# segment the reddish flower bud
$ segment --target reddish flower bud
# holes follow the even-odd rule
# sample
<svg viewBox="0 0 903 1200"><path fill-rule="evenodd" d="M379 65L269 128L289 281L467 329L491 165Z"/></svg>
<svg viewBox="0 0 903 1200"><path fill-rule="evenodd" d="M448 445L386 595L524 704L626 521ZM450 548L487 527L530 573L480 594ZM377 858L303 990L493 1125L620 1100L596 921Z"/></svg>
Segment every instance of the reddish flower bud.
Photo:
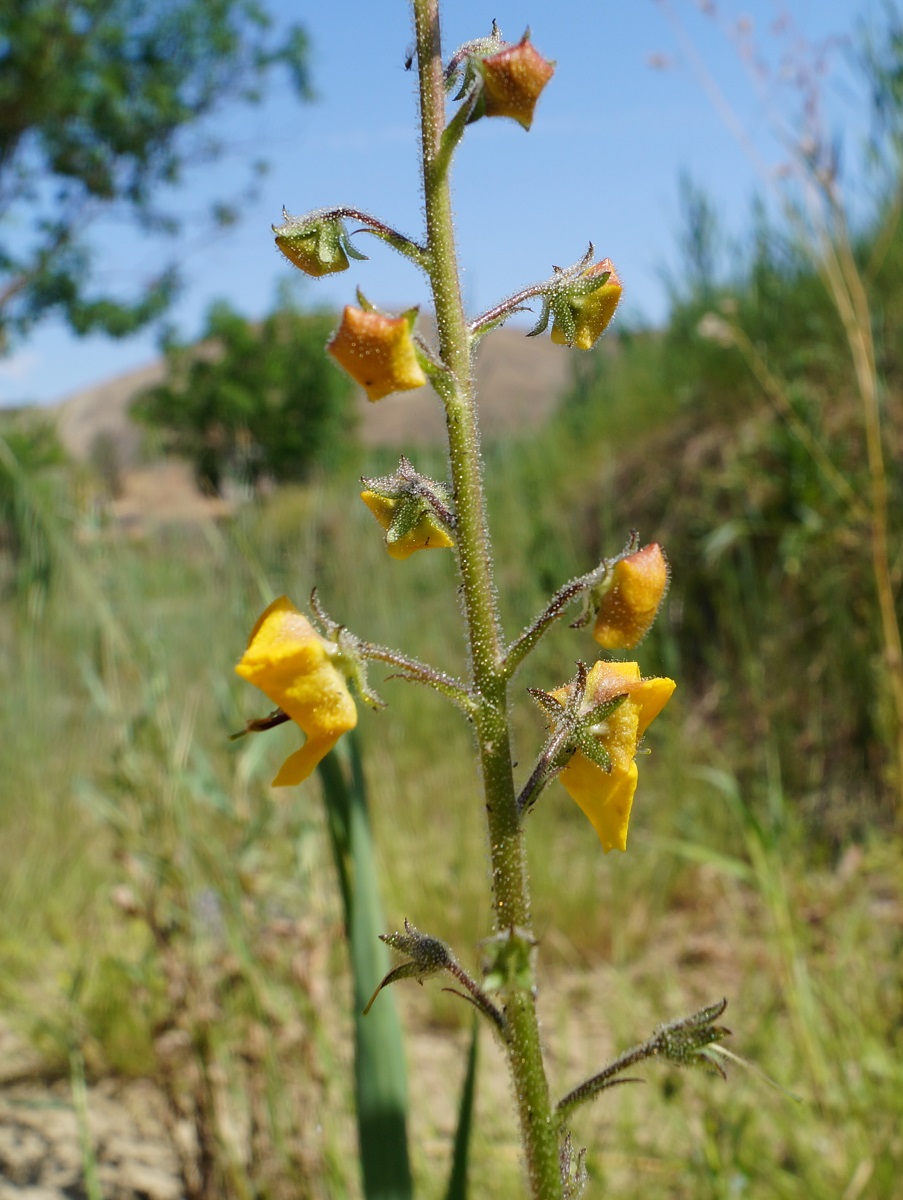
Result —
<svg viewBox="0 0 903 1200"><path fill-rule="evenodd" d="M509 117L515 120L527 131L531 128L536 101L554 72L554 65L536 51L526 32L520 42L509 46L482 60L478 65L483 78L483 96L475 115Z"/></svg>
<svg viewBox="0 0 903 1200"><path fill-rule="evenodd" d="M415 389L426 384L427 378L419 362L412 334L416 311L395 318L347 305L340 325L327 347L327 351L352 378L364 388L370 401L376 401L394 392Z"/></svg>
<svg viewBox="0 0 903 1200"><path fill-rule="evenodd" d="M593 634L595 641L608 650L630 649L638 645L651 628L668 587L668 566L660 546L653 543L617 562L610 574L609 585L602 598L597 614Z"/></svg>

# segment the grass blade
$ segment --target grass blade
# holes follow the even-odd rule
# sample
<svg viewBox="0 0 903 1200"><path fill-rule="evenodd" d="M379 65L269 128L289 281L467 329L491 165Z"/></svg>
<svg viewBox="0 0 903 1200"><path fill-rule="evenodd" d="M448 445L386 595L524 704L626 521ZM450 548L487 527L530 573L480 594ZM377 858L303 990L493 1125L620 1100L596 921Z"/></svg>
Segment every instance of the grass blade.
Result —
<svg viewBox="0 0 903 1200"><path fill-rule="evenodd" d="M411 1200L412 1182L407 1141L407 1086L401 1028L393 996L383 995L365 1019L361 1012L389 965L388 953L378 936L384 929L359 745L354 734L344 738L319 766L334 856L344 903L353 980L353 1009L355 1036L355 1090L362 1175L366 1200Z"/></svg>
<svg viewBox="0 0 903 1200"><path fill-rule="evenodd" d="M455 1136L451 1170L445 1200L467 1200L468 1191L467 1182L467 1175L476 1090L476 1074L478 1055L479 1024L475 1017L473 1024L473 1029L465 1076L460 1100L458 1120Z"/></svg>

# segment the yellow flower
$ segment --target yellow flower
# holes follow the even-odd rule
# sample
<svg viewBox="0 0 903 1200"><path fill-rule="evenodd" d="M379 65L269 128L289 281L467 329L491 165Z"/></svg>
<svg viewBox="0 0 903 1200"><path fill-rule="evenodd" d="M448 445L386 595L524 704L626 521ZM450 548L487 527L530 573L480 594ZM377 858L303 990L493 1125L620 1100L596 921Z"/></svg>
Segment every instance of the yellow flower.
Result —
<svg viewBox="0 0 903 1200"><path fill-rule="evenodd" d="M307 736L305 744L284 762L273 782L273 786L293 786L307 778L343 734L357 726L357 712L344 675L334 663L335 645L321 637L287 597L282 596L269 605L254 626L246 651L236 667L237 673L257 687L295 722Z"/></svg>
<svg viewBox="0 0 903 1200"><path fill-rule="evenodd" d="M341 323L326 350L354 380L364 388L370 401L376 401L394 392L415 389L426 384L427 378L419 362L411 332L416 312L394 318L346 305Z"/></svg>
<svg viewBox="0 0 903 1200"><path fill-rule="evenodd" d="M628 825L638 774L635 757L639 741L652 721L661 711L674 691L675 682L666 678L641 679L638 663L609 662L600 660L590 669L581 713L587 713L626 691L626 699L590 732L609 756L611 769L607 771L578 750L559 774L560 781L591 822L606 853L613 849L626 850ZM567 703L569 689L567 685L550 693L562 706Z"/></svg>
<svg viewBox="0 0 903 1200"><path fill-rule="evenodd" d="M667 563L659 545L653 543L617 562L611 572L610 585L604 594L596 618L593 635L597 643L609 650L632 649L640 642L652 626L669 584Z"/></svg>
<svg viewBox="0 0 903 1200"><path fill-rule="evenodd" d="M550 339L557 344L568 345L584 350L590 350L610 323L622 295L622 285L610 259L606 258L583 271L576 284L569 287L558 304L553 304L554 320ZM596 277L607 274L608 278L599 286L586 291Z"/></svg>
<svg viewBox="0 0 903 1200"><path fill-rule="evenodd" d="M387 533L386 546L388 553L394 558L400 560L406 559L416 551L431 548L452 548L456 544L448 530L425 501L404 496L388 497L368 489L360 493L361 498Z"/></svg>
<svg viewBox="0 0 903 1200"><path fill-rule="evenodd" d="M542 91L554 72L554 65L537 52L526 34L519 43L507 47L481 61L479 67L483 80L482 106L477 115L509 117L521 124L528 131L532 124L535 106Z"/></svg>

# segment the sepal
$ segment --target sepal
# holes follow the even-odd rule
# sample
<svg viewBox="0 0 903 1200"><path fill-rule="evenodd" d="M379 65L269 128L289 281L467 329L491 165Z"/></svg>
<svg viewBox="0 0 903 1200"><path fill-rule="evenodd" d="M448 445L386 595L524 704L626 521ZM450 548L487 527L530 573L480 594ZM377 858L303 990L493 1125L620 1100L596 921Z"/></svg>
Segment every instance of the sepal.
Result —
<svg viewBox="0 0 903 1200"><path fill-rule="evenodd" d="M422 932L405 919L403 932L380 935L381 940L406 957L407 961L390 970L377 987L364 1010L365 1016L384 987L406 978L416 979L421 985L428 978L442 971L449 972L467 991L462 993L453 988L445 989L471 1003L501 1031L505 1029L505 1018L486 993L464 970L449 947L439 939Z"/></svg>

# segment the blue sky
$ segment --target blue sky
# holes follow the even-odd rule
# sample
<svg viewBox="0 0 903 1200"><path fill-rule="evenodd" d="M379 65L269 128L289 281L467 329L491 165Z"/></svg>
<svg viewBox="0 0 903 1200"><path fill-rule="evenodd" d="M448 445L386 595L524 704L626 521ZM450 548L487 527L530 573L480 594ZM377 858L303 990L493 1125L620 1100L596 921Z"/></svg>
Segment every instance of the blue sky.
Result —
<svg viewBox="0 0 903 1200"><path fill-rule="evenodd" d="M865 129L861 100L844 43L876 5L857 0L727 0L717 6L704 0L563 0L553 8L547 0L448 0L443 16L444 52L487 32L494 16L507 39L515 41L529 24L536 48L558 64L529 134L509 120L483 120L470 128L455 163L454 188L466 302L473 312L581 257L589 240L614 261L625 284L625 307L633 316L659 322L667 312L663 271L674 264L679 215L677 178L684 170L712 197L730 234L741 237L754 192L762 192L783 151L773 135L775 118L794 123L799 97L781 64L811 60L811 49L830 36L840 39L827 60L833 69L820 81L827 125L853 147ZM367 210L415 237L422 227L416 153L414 75L404 71L404 55L413 38L404 0L296 0L279 5L279 19L301 21L310 33L316 104L300 105L279 80L262 108L220 113L212 130L232 148L224 162L195 170L169 202L192 218L184 239L169 246L104 220L93 227L105 285L124 288L154 271L169 251L180 258L187 285L171 317L185 337L199 332L208 303L222 297L253 318L271 307L278 282L296 274L274 250L270 230L284 203L292 214L342 202ZM156 357L154 331L119 343L99 336L80 340L48 321L0 364L0 404L50 402ZM345 274L303 285L304 302L337 306L353 301L355 285L387 307L427 301L423 282L411 266L368 237L357 242L372 257ZM227 233L206 230L196 219L213 199L233 196L248 179L247 164L263 155L271 164L239 226ZM743 146L712 99L712 83L735 115L747 141ZM751 72L743 50L754 46L769 74Z"/></svg>

